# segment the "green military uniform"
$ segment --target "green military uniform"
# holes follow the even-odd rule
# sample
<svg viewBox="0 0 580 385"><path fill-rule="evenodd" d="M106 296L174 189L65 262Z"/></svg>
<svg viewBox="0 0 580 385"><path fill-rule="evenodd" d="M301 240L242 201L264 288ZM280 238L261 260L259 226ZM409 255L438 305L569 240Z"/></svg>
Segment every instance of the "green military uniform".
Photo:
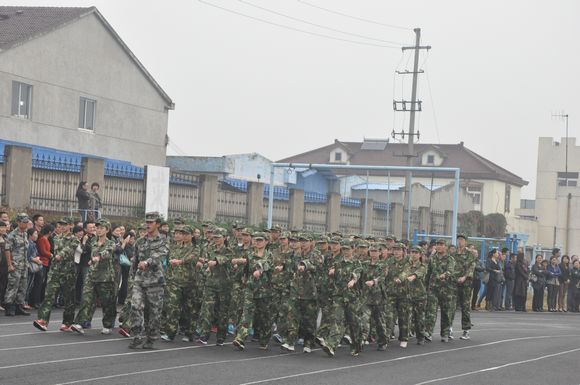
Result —
<svg viewBox="0 0 580 385"><path fill-rule="evenodd" d="M409 309L409 293L408 289L409 263L408 259L403 257L398 261L394 256L387 261L387 274L384 281L386 294L386 320L388 335L392 334L394 329L395 321L398 321L399 335L398 340L402 342L408 341ZM403 244L396 244L393 248L403 248Z"/></svg>
<svg viewBox="0 0 580 385"><path fill-rule="evenodd" d="M332 327L333 317L332 318L334 294L337 290L335 285L335 281L334 277L329 276L329 270L333 267L335 263L339 262L342 257L340 250L335 257L331 252L324 260L319 279L321 283L318 303L321 309L321 321L318 333L320 335L325 335L329 333L328 329ZM338 237L333 237L330 241L330 243L340 243L341 239Z"/></svg>
<svg viewBox="0 0 580 385"><path fill-rule="evenodd" d="M409 282L409 291L411 310L411 324L416 336L417 341L420 345L424 341L425 335L425 312L427 301L427 292L425 284L425 280L427 271L427 267L420 260L414 263L412 261L409 267L409 276L415 276L415 279L411 282ZM415 250L420 251L418 248L414 248Z"/></svg>
<svg viewBox="0 0 580 385"><path fill-rule="evenodd" d="M456 291L456 267L455 259L449 254L441 254L436 253L430 261L428 269L428 277L433 293L437 299L437 303L440 309L441 315L441 336L442 340L447 341L450 335L450 329L452 325L453 317L451 313L455 309ZM437 243L446 242L444 240Z"/></svg>
<svg viewBox="0 0 580 385"><path fill-rule="evenodd" d="M243 308L244 297L247 277L245 264L232 264L232 267L230 276L232 284L231 295L229 306L228 317L232 325L237 325L239 322ZM251 246L247 247L239 246L234 251L234 258L239 259L244 258L247 262L248 257L252 250Z"/></svg>
<svg viewBox="0 0 580 385"><path fill-rule="evenodd" d="M372 261L367 264L367 268L364 274L365 276L364 281L374 280L376 282L370 287L364 286L364 293L363 297L366 298L366 307L369 311L370 315L369 332L370 336L376 336L379 347L387 344L388 340L388 336L386 328L387 321L386 320L385 306L386 296L384 285L384 279L387 265L385 261L380 260L376 262Z"/></svg>
<svg viewBox="0 0 580 385"><path fill-rule="evenodd" d="M460 251L459 248L454 257L456 264L456 272L455 276L458 278L463 277L467 277L463 283L457 283L457 297L456 306L461 306L461 320L462 330L465 331L470 330L472 326L470 313L471 309L471 298L473 281L473 277L477 260L474 254L466 248ZM452 314L454 317L455 311L453 308ZM465 237L462 233L457 237L461 236Z"/></svg>
<svg viewBox="0 0 580 385"><path fill-rule="evenodd" d="M289 300L291 284L295 270L295 264L293 260L293 253L291 249L285 250L278 248L272 254L272 268L271 273L272 289L273 293L271 301L272 311L272 322L276 324L277 334L283 338L287 333L287 316L289 309ZM289 234L284 233L283 236L287 237ZM282 270L280 271L277 270L278 265Z"/></svg>
<svg viewBox="0 0 580 385"><path fill-rule="evenodd" d="M27 258L28 242L28 238L26 230L22 231L17 227L8 235L5 244L5 253L10 251L11 257L11 263L14 269L13 271L8 273L7 285L4 300L7 306L7 316L9 307L17 307L19 311L22 311L22 307L25 303L26 290L28 281L28 263ZM25 215L26 221L28 221L28 217Z"/></svg>

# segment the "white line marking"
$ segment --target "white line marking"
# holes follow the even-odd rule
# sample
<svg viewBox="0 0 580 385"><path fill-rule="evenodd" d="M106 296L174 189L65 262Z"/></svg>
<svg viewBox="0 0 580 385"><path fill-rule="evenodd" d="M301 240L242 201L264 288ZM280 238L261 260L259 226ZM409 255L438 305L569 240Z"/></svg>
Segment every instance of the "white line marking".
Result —
<svg viewBox="0 0 580 385"><path fill-rule="evenodd" d="M40 335L50 333L63 333L58 330L53 330L51 331L42 332L40 331L34 332L20 333L4 335L0 335L0 338L11 337L17 336L32 335Z"/></svg>
<svg viewBox="0 0 580 385"><path fill-rule="evenodd" d="M285 357L302 353L291 353L287 354L281 354L263 357L263 356L241 359L236 359L198 363L168 367L125 373L79 380L56 384L54 385L69 385L87 382L91 382L109 379L129 376L142 374L146 374L164 371L201 366L220 364L238 362L245 362L249 361L269 359ZM313 349L313 351L319 350L321 349Z"/></svg>
<svg viewBox="0 0 580 385"><path fill-rule="evenodd" d="M474 371L463 373L456 375L434 379L423 382L418 383L414 385L423 385L457 378L464 377L470 375L497 370L517 365L528 363L545 359L578 351L580 350L580 348L570 350L561 352L542 356L536 358L509 363L495 367L491 367Z"/></svg>
<svg viewBox="0 0 580 385"><path fill-rule="evenodd" d="M468 346L457 348L442 350L437 351L405 356L392 359L371 362L360 364L320 370L295 374L272 378L243 383L239 385L251 385L278 381L291 378L301 377L336 371L348 370L349 369L364 367L392 362L440 354L441 353L452 352L494 345L502 343L525 340L539 339L563 337L580 337L579 333L572 335L544 336L536 336L515 338Z"/></svg>
<svg viewBox="0 0 580 385"><path fill-rule="evenodd" d="M123 340L130 340L123 337L121 338L117 338L101 340L90 341L74 342L54 344L36 345L32 346L16 347L4 348L0 348L0 351L25 350L28 349L33 349L49 347L54 347L74 345L87 344L98 343L113 342Z"/></svg>

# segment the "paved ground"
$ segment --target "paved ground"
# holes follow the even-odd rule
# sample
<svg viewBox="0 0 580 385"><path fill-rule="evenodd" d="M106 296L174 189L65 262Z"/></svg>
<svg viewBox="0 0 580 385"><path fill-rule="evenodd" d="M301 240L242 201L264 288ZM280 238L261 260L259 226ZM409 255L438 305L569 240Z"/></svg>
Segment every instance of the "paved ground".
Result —
<svg viewBox="0 0 580 385"><path fill-rule="evenodd" d="M51 323L48 332L42 333L32 327L32 317L0 317L0 384L217 384L221 385L232 384L330 384L335 385L360 384L525 384L580 385L580 314L480 312L474 314L474 328L471 341L456 340L446 345L437 340L424 346L416 346L412 340L406 350L392 344L386 352L378 352L372 344L357 358L350 357L346 348L340 349L334 359L328 358L319 350L307 355L298 350L293 354L282 354L276 345L269 351L260 351L255 344L249 344L245 352L236 351L230 346L199 346L189 343L158 343L159 351L134 351L127 349L128 340L116 335L101 336L99 327L86 332L85 336L59 332L57 322ZM60 311L54 311L53 320L60 321ZM92 323L100 327L100 317Z"/></svg>

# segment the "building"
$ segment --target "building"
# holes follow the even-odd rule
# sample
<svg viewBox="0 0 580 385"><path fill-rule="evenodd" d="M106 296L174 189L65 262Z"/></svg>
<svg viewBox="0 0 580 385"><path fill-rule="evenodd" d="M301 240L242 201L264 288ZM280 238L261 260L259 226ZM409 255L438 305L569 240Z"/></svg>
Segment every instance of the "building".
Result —
<svg viewBox="0 0 580 385"><path fill-rule="evenodd" d="M117 159L141 166L148 164L164 166L167 140L168 111L174 108L174 103L95 7L76 8L0 6L0 139L25 145L40 146L102 158Z"/></svg>
<svg viewBox="0 0 580 385"><path fill-rule="evenodd" d="M416 155L412 161L412 166L449 167L457 167L461 169L461 190L471 196L474 210L480 211L484 214L501 213L507 217L515 216L515 209L519 207L521 188L529 183L525 180L489 160L470 150L462 142L458 144L429 144L423 143L415 144ZM344 142L337 140L326 146L280 160L281 163L297 163L320 164L388 166L406 166L407 144L393 143L379 139L366 139L362 142ZM386 175L384 171L370 171L369 182L376 190L388 190L390 185L405 185L405 173L393 171ZM366 183L366 176L362 176L360 171L334 170L340 180L340 193L344 196L351 196L362 184ZM418 183L428 189L432 186L447 186L454 181L453 174L437 173L422 173L414 172L413 183ZM467 207L462 202L461 207Z"/></svg>
<svg viewBox="0 0 580 385"><path fill-rule="evenodd" d="M563 254L578 254L580 250L580 187L579 183L580 161L580 146L576 146L576 138L564 138L559 142L549 137L539 137L536 194L535 207L522 211L521 215L537 216L537 242L543 247L551 248L555 246L563 249ZM568 153L566 162L566 148Z"/></svg>

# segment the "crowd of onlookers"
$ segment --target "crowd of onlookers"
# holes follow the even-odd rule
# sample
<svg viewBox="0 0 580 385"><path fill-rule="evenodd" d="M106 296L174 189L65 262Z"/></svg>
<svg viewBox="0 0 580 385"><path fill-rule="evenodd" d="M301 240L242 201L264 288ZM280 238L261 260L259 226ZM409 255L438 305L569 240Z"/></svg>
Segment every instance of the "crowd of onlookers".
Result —
<svg viewBox="0 0 580 385"><path fill-rule="evenodd" d="M485 309L491 311L512 310L525 312L529 287L531 286L533 293L531 310L535 312L541 312L545 310L552 312L579 312L580 300L580 258L576 255L561 255L559 249L553 248L549 261L539 254L535 256L535 262L530 266L523 253L509 253L508 248L500 250L494 249L489 252L485 263L480 262L476 269L477 273L473 285L472 310L476 311L480 309L482 301L486 300Z"/></svg>

